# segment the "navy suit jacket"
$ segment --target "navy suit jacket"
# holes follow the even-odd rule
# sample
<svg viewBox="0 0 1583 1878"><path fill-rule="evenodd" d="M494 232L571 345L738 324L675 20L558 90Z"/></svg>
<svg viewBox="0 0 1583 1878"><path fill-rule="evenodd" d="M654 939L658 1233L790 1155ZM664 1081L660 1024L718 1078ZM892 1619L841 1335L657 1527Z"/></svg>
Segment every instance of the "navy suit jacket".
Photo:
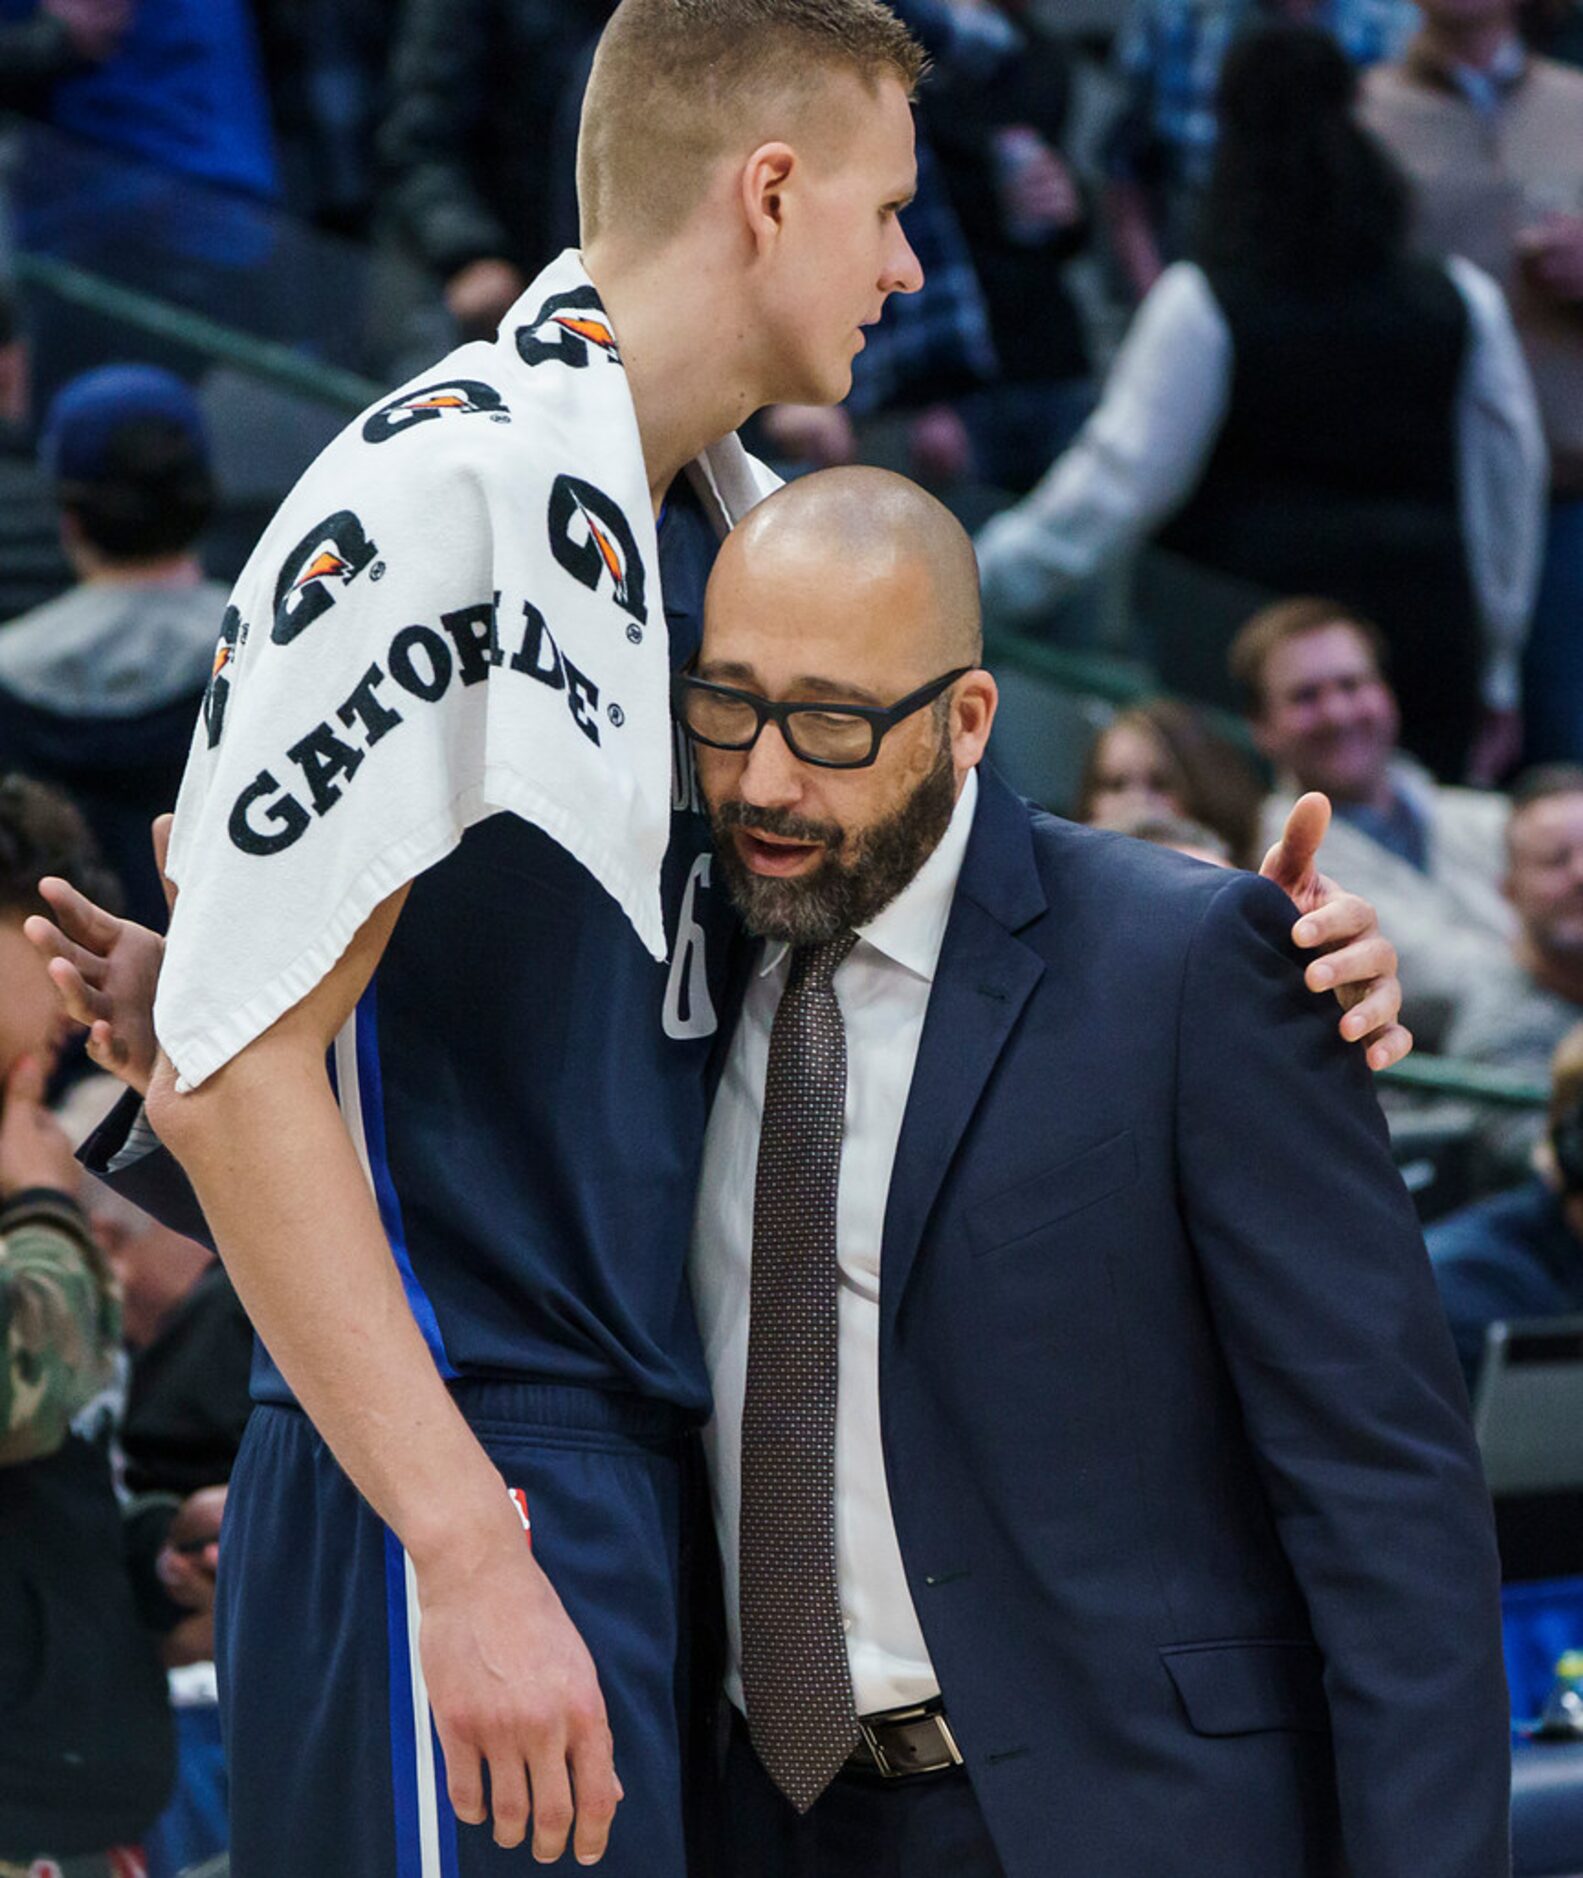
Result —
<svg viewBox="0 0 1583 1878"><path fill-rule="evenodd" d="M1394 1168L1366 1066L1337 1036L1335 1003L1303 989L1289 899L1271 884L1037 814L987 772L933 987L892 1181L882 1249L881 1407L888 1480L909 1585L970 1773L1009 1878L1505 1878L1509 1731L1492 1526L1459 1375L1413 1210ZM171 1162L158 1155L121 1187L169 1216Z"/></svg>
<svg viewBox="0 0 1583 1878"><path fill-rule="evenodd" d="M1500 1878L1507 1873L1509 1740L1494 1536L1461 1381L1422 1243L1360 1052L1338 1039L1335 1002L1303 988L1290 900L1271 884L1033 812L986 772L927 1015L892 1181L882 1247L880 1389L887 1475L906 1573L948 1709L1009 1878Z"/></svg>

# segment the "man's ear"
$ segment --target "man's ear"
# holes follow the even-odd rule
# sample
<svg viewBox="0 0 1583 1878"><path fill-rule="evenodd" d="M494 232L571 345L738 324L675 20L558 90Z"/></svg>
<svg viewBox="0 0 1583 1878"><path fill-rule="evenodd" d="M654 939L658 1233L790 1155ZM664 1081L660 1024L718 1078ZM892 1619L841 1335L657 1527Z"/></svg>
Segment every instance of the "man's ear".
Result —
<svg viewBox="0 0 1583 1878"><path fill-rule="evenodd" d="M784 228L785 194L798 173L798 159L792 147L782 142L772 142L759 147L747 159L740 176L741 202L749 232L760 255L767 254Z"/></svg>
<svg viewBox="0 0 1583 1878"><path fill-rule="evenodd" d="M986 669L976 668L958 682L951 704L951 735L953 764L959 775L976 766L982 758L988 743L998 705L998 688L993 677Z"/></svg>

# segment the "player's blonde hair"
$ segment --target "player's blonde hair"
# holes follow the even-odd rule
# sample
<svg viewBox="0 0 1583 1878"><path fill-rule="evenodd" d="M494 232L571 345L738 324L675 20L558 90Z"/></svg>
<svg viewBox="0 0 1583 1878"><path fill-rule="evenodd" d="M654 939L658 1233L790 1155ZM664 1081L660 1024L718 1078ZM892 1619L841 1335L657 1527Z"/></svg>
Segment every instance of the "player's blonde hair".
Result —
<svg viewBox="0 0 1583 1878"><path fill-rule="evenodd" d="M851 73L872 93L886 76L899 80L911 97L928 64L924 52L898 18L879 0L622 0L600 39L583 107L577 166L582 243L587 246L614 230L632 229L652 244L674 235L695 210L718 160L740 147L744 156L764 142L791 138L803 115L833 73Z"/></svg>

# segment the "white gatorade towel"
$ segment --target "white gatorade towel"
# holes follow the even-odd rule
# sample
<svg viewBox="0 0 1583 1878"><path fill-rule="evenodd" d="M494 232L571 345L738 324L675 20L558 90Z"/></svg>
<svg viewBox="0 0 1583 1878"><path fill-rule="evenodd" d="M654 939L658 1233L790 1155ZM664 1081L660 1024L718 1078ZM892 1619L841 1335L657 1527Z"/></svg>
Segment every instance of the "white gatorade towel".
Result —
<svg viewBox="0 0 1583 1878"><path fill-rule="evenodd" d="M177 807L168 871L180 889L156 1002L155 1027L185 1089L201 1083L314 988L380 902L452 849L469 826L500 810L517 813L558 841L614 897L653 956L665 956L659 888L671 803L669 663L652 506L630 391L614 337L578 256L568 251L541 275L490 341L468 344L354 421L308 469L259 542L231 597ZM723 526L772 485L732 439L709 454L702 481Z"/></svg>

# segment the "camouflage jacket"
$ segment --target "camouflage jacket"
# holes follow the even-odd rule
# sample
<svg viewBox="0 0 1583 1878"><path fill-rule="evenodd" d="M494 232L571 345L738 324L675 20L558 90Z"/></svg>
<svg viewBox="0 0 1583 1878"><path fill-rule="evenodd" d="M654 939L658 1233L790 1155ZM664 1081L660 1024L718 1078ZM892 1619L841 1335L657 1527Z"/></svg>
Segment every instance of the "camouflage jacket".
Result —
<svg viewBox="0 0 1583 1878"><path fill-rule="evenodd" d="M17 1196L0 1211L0 1467L35 1460L51 1453L63 1443L74 1417L109 1383L121 1334L117 1288L77 1206L63 1194L39 1189Z"/></svg>

